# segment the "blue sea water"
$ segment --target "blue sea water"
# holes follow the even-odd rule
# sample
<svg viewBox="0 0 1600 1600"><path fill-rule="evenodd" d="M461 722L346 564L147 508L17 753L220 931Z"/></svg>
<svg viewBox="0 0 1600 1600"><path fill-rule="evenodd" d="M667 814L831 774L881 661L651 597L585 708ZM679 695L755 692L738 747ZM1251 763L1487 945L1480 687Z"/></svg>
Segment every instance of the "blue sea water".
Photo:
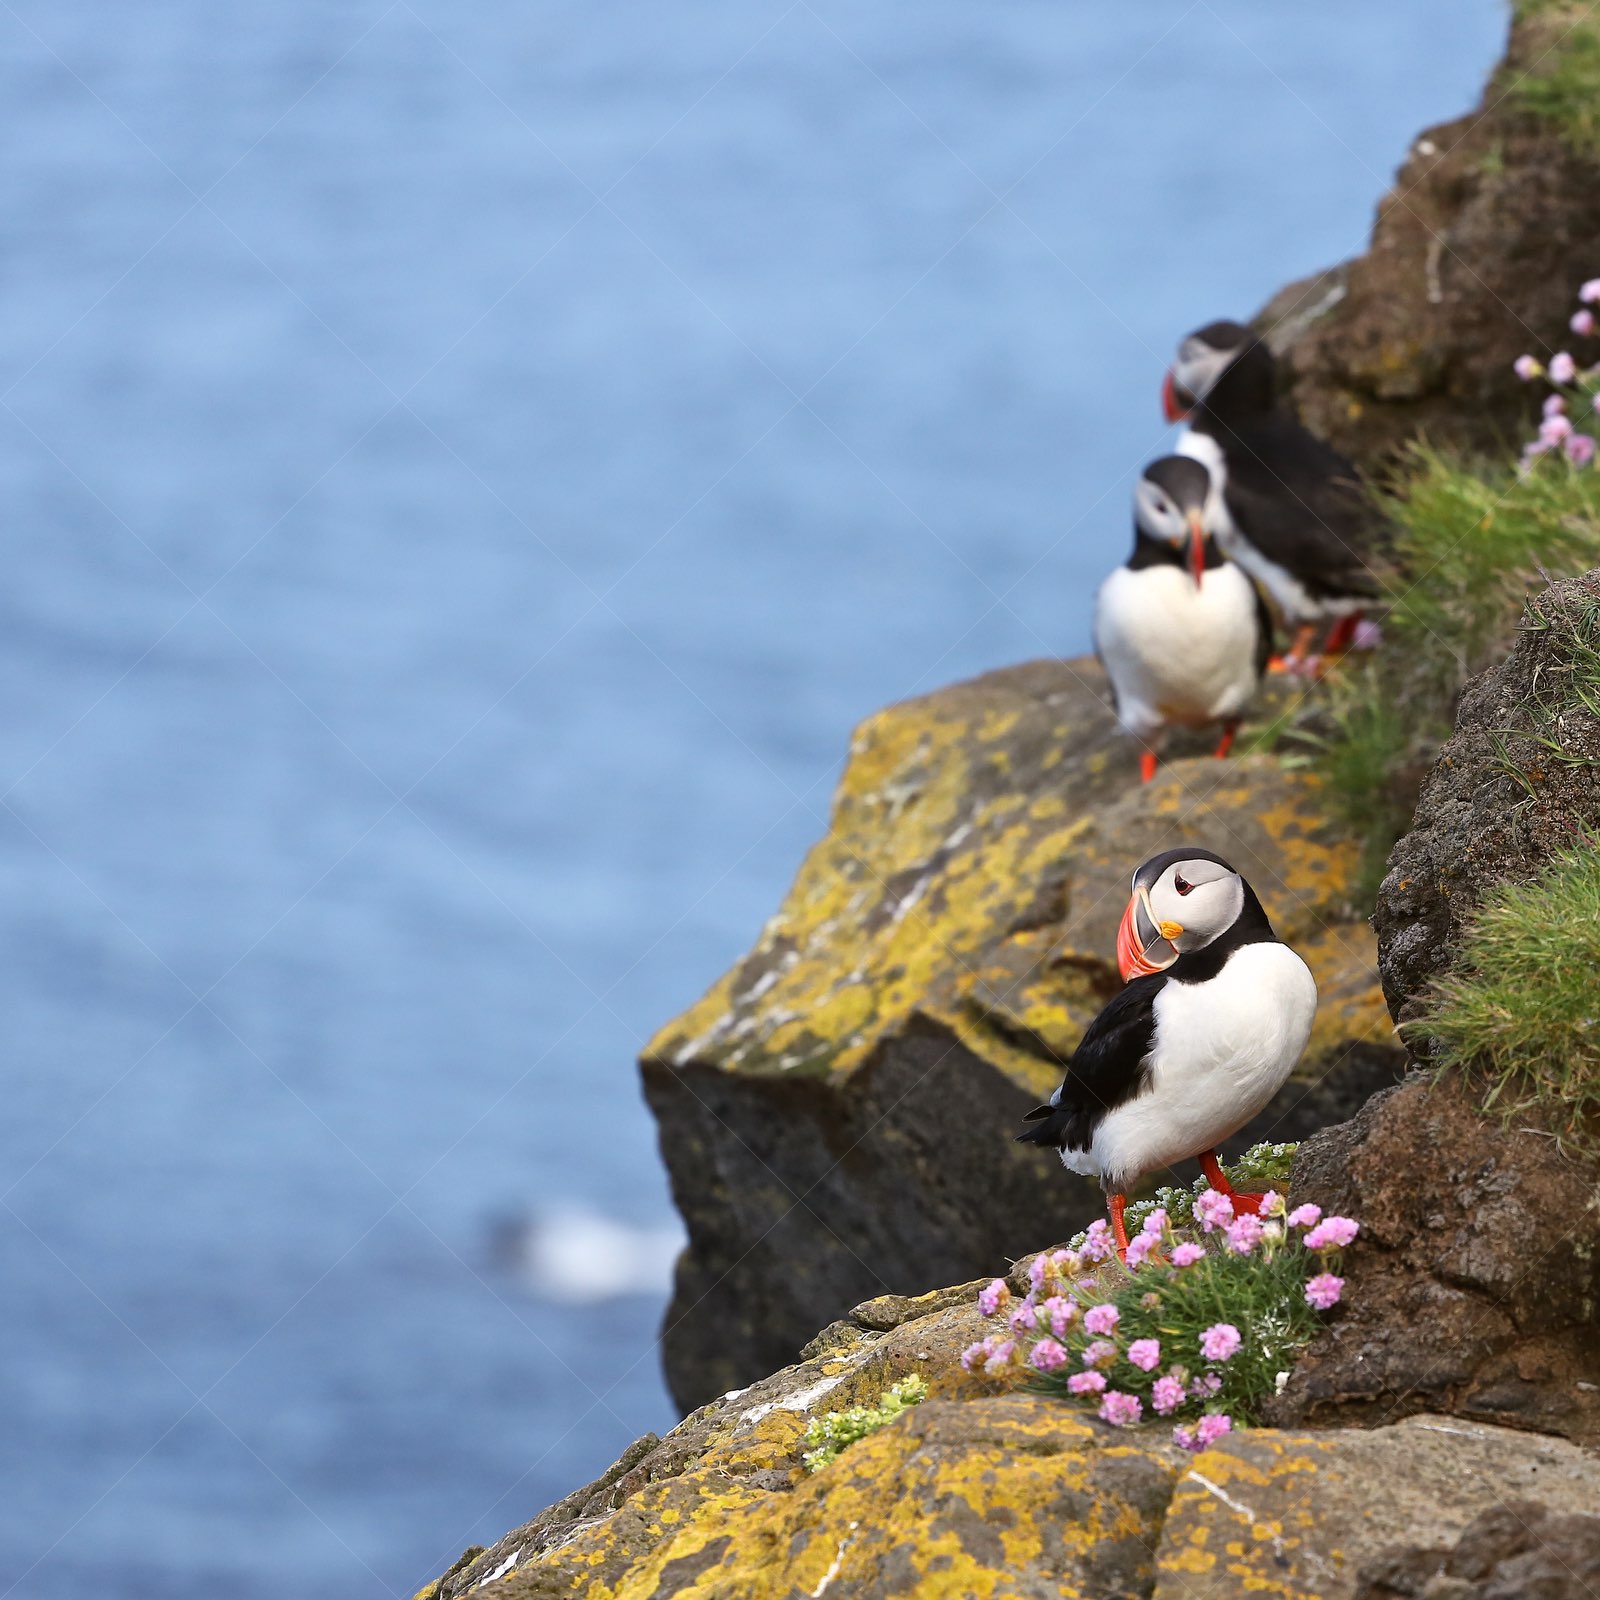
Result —
<svg viewBox="0 0 1600 1600"><path fill-rule="evenodd" d="M287 0L243 9L185 0L8 0L0 12L0 459L7 558L0 602L0 1005L7 1026L0 1204L0 1595L350 1599L408 1594L470 1542L490 1540L673 1419L656 1367L661 1276L626 1232L668 1226L669 1204L632 1064L640 1043L745 947L819 830L852 723L887 701L1011 660L1084 647L1088 592L1125 541L1131 475L1164 444L1155 392L1174 337L1362 247L1372 209L1415 131L1472 104L1505 25L1492 0L1269 7L1236 0L1144 4L643 0ZM517 1220L580 1215L633 1293L598 1299L511 1260Z"/></svg>

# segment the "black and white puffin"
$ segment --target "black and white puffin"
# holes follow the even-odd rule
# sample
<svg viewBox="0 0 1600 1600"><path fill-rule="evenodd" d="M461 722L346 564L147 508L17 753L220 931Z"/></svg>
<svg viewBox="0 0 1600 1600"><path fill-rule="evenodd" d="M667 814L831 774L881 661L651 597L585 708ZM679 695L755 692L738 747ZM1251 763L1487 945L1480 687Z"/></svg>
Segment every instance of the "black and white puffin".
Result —
<svg viewBox="0 0 1600 1600"><path fill-rule="evenodd" d="M1222 857L1199 847L1184 847L1159 853L1138 867L1116 941L1119 967L1127 983L1094 1019L1067 1065L1066 1078L1049 1103L1032 1111L1019 1141L1056 1148L1069 1171L1101 1178L1119 1253L1126 1252L1125 1193L1145 1175L1197 1155L1211 1186L1233 1197L1236 1212L1259 1211L1259 1197L1234 1192L1217 1160L1216 1147L1262 1111L1285 1082L1307 1043L1317 1007L1316 982L1303 959L1277 938L1253 889Z"/></svg>
<svg viewBox="0 0 1600 1600"><path fill-rule="evenodd" d="M1217 757L1229 754L1242 711L1257 690L1271 650L1271 620L1250 578L1222 555L1206 522L1211 478L1203 464L1186 456L1167 456L1147 465L1135 488L1135 541L1130 558L1104 581L1096 596L1093 625L1094 648L1110 679L1120 726L1143 745L1140 776L1148 783L1155 773L1160 737L1169 725L1200 726L1222 723Z"/></svg>
<svg viewBox="0 0 1600 1600"><path fill-rule="evenodd" d="M1312 642L1320 624L1331 624L1323 649L1330 656L1347 649L1363 612L1380 593L1367 561L1382 525L1350 462L1308 431L1277 400L1275 359L1267 345L1243 324L1224 320L1205 325L1182 340L1162 389L1167 421L1189 421L1176 450L1203 462L1211 472L1217 494L1213 515L1216 537L1225 551L1270 592L1294 637L1285 667L1309 666Z"/></svg>

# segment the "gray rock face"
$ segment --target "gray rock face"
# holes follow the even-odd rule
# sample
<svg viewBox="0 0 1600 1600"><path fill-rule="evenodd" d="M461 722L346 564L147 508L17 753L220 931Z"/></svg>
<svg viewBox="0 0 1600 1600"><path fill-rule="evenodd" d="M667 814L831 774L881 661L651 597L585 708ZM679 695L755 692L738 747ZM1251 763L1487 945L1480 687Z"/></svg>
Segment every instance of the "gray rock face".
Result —
<svg viewBox="0 0 1600 1600"><path fill-rule="evenodd" d="M1422 991L1451 963L1462 929L1485 889L1503 881L1526 881L1600 823L1600 720L1583 708L1561 710L1576 646L1597 639L1600 571L1557 583L1532 600L1510 657L1474 680L1461 700L1455 730L1423 787L1412 828L1395 846L1373 918L1379 941L1379 970L1389 1008L1398 1023L1417 1016Z"/></svg>
<svg viewBox="0 0 1600 1600"><path fill-rule="evenodd" d="M1600 1591L1600 1516L1573 1512L1562 1514L1535 1500L1512 1500L1483 1512L1461 1535L1453 1548L1404 1548L1388 1551L1362 1569L1353 1600L1587 1600Z"/></svg>

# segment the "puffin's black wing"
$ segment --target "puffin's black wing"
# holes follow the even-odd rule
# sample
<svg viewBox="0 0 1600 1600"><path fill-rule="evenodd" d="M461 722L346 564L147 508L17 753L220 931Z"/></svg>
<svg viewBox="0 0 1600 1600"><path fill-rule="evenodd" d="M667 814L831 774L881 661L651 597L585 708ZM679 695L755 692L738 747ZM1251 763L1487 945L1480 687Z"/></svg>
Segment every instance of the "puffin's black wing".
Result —
<svg viewBox="0 0 1600 1600"><path fill-rule="evenodd" d="M1315 597L1376 597L1380 590L1367 564L1384 531L1381 519L1362 488L1353 465L1285 414L1279 413L1233 432L1226 440L1226 504L1239 534L1266 557L1289 572Z"/></svg>
<svg viewBox="0 0 1600 1600"><path fill-rule="evenodd" d="M1146 1064L1155 1036L1154 1000L1168 980L1166 974L1161 973L1134 978L1097 1014L1067 1065L1066 1077L1053 1104L1034 1109L1026 1118L1033 1125L1017 1136L1018 1141L1074 1150L1088 1149L1098 1124L1109 1111L1140 1094L1149 1084L1149 1070Z"/></svg>
<svg viewBox="0 0 1600 1600"><path fill-rule="evenodd" d="M1257 630L1254 663L1258 678L1266 674L1274 649L1274 623L1271 611L1259 586L1252 581L1251 585L1255 600Z"/></svg>

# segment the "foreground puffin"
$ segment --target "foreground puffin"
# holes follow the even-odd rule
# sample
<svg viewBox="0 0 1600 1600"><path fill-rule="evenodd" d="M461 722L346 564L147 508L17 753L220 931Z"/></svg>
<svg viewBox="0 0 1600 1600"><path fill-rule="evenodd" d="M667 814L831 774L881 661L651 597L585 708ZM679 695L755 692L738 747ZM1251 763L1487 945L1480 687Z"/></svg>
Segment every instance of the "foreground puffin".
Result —
<svg viewBox="0 0 1600 1600"><path fill-rule="evenodd" d="M1310 665L1311 646L1319 624L1332 623L1323 650L1332 655L1347 649L1363 612L1380 592L1366 562L1380 524L1351 463L1304 428L1276 399L1276 361L1266 344L1239 322L1217 321L1190 333L1181 343L1162 390L1166 420L1189 422L1176 448L1208 466L1218 493L1212 509L1217 539L1223 549L1270 592L1294 638L1284 665L1291 670Z"/></svg>
<svg viewBox="0 0 1600 1600"><path fill-rule="evenodd" d="M1169 725L1200 726L1220 721L1223 730L1215 755L1225 757L1233 744L1241 713L1258 688L1271 651L1271 620L1257 590L1244 572L1223 557L1205 522L1212 483L1207 468L1192 458L1170 455L1147 465L1135 488L1135 537L1131 556L1105 580L1096 596L1093 625L1094 649L1110 679L1120 726L1142 744L1141 778L1148 783L1155 774L1160 737Z"/></svg>
<svg viewBox="0 0 1600 1600"><path fill-rule="evenodd" d="M1054 1147L1068 1170L1102 1179L1119 1254L1126 1254L1125 1193L1145 1175L1196 1155L1212 1187L1232 1197L1236 1212L1259 1211L1259 1197L1234 1192L1217 1160L1216 1147L1262 1111L1285 1082L1307 1043L1317 1006L1316 984L1305 962L1276 936L1250 884L1221 857L1195 846L1156 854L1137 869L1118 934L1116 954L1126 985L1096 1016L1067 1065L1066 1078L1049 1103L1030 1112L1019 1141Z"/></svg>

